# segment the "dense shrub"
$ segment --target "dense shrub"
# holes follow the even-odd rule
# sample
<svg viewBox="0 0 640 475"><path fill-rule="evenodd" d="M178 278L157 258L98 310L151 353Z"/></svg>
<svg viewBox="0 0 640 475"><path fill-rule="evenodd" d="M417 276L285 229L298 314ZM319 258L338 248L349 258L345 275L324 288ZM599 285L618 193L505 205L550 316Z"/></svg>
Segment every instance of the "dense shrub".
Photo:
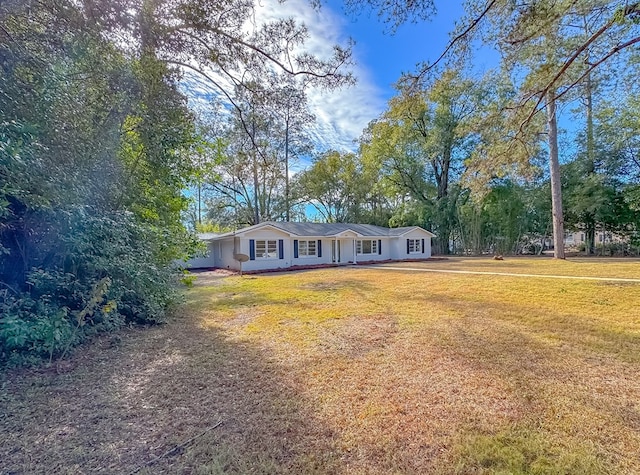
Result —
<svg viewBox="0 0 640 475"><path fill-rule="evenodd" d="M14 364L32 360L34 356L52 359L61 355L90 336L102 331L111 331L131 322L140 323L156 323L164 320L170 307L178 300L178 279L181 274L167 262L158 261L158 234L152 227L139 224L130 213L122 212L106 217L96 217L83 210L74 216L67 233L49 247L55 249L50 260L56 264L48 268L34 268L28 274L25 288L20 291L14 288L4 288L0 294L0 360Z"/></svg>
<svg viewBox="0 0 640 475"><path fill-rule="evenodd" d="M177 74L154 56L153 51L124 51L107 36L80 3L26 0L14 3L0 15L0 233L0 363L23 363L45 357L51 359L64 355L69 349L97 332L114 330L130 322L145 323L162 321L177 297L178 272L171 264L190 249L192 242L179 218L187 202L181 193L192 174L187 152L193 139L194 124L184 96L176 89Z"/></svg>

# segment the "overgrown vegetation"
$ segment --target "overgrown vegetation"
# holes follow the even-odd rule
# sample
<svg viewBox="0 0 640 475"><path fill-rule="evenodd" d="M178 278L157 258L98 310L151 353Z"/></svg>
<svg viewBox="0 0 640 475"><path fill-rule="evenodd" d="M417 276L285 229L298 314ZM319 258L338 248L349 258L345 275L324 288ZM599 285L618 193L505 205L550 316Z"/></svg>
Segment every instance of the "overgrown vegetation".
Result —
<svg viewBox="0 0 640 475"><path fill-rule="evenodd" d="M89 13L65 3L11 2L2 6L2 71L0 105L3 114L0 126L2 165L0 248L2 252L0 264L0 363L21 363L44 355L50 359L65 354L70 348L97 332L113 330L128 322L161 322L176 296L171 261L188 253L193 246L178 219L186 201L179 195L191 172L188 162L179 158L193 139L193 123L184 98L176 91L174 74L148 54L128 57L103 37L104 31L88 17Z"/></svg>
<svg viewBox="0 0 640 475"><path fill-rule="evenodd" d="M280 71L283 76L310 76L329 88L349 78L336 70L350 55L349 49L335 48L335 57L324 61L303 52L302 27L289 20L274 20L254 35L241 26L254 15L253 4L242 0L214 2L199 0L163 1L108 0L95 2L11 0L0 4L0 230L0 364L27 362L44 355L50 359L66 354L70 348L97 332L112 330L131 322L163 322L177 295L175 285L182 274L171 264L195 252L195 238L186 231L182 218L189 202L183 193L190 183L200 183L204 172L201 153L215 153L219 143L205 135L178 86L185 68L196 71L195 63L219 74L250 76L284 68L276 65L296 64L298 68ZM296 43L296 53L278 45ZM270 51L256 57L255 50ZM245 86L236 80L236 91ZM219 87L217 94L229 93Z"/></svg>

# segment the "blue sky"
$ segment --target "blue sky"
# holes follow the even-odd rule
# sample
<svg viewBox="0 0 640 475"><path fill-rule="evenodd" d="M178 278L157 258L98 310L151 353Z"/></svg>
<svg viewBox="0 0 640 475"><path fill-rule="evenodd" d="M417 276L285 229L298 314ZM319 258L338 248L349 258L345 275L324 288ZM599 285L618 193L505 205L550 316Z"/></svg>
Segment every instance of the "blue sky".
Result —
<svg viewBox="0 0 640 475"><path fill-rule="evenodd" d="M326 36L343 44L349 37L355 40L354 57L356 62L355 73L359 82L351 88L324 96L311 95L311 103L319 120L314 129L316 143L340 150L355 150L357 145L354 141L370 120L376 119L385 108L387 102L395 93L393 86L404 72L415 72L418 63L435 61L442 53L450 41L450 33L464 16L463 0L436 0L437 14L429 21L403 24L394 34L386 33L387 26L379 20L375 13L366 11L356 17L344 13L343 0L324 0L320 13L312 12L297 18L309 27L311 35ZM481 74L499 65L499 54L488 47L477 45L474 51L472 70ZM559 123L561 130L574 130L580 121L570 115L571 103L561 105L559 112ZM573 147L561 147L564 161L574 153ZM304 3L308 0L287 0L282 6L285 16L288 4ZM315 22L318 17L326 18L317 29Z"/></svg>
<svg viewBox="0 0 640 475"><path fill-rule="evenodd" d="M387 25L380 21L375 13L366 11L356 16L345 14L342 0L324 0L320 11L313 10L307 0L288 0L283 3L272 0L262 0L265 9L269 11L269 16L292 16L307 25L310 37L306 47L313 53L321 56L330 52L329 47L333 44L346 44L349 38L356 40L353 52L356 64L353 70L358 82L354 87L328 93L309 91L309 102L317 121L311 132L313 140L321 149L354 150L358 147L355 142L369 122L379 116L395 92L393 86L404 72L414 72L418 63L436 60L449 42L449 33L463 14L462 1L457 0L437 2L438 11L431 21L404 24L393 34L389 33ZM480 69L486 69L485 65L479 64Z"/></svg>
<svg viewBox="0 0 640 475"><path fill-rule="evenodd" d="M361 67L370 71L375 82L382 90L387 99L394 93L390 86L395 83L403 72L414 72L418 63L429 60L433 61L442 53L449 40L449 32L454 29L455 23L463 14L461 3L456 1L442 2L437 14L431 21L416 23L408 23L401 26L394 34L386 32L387 26L378 19L374 12L364 12L356 17L344 15L341 0L329 0L325 7L344 17L345 21L343 25L344 32L356 41L355 56Z"/></svg>
<svg viewBox="0 0 640 475"><path fill-rule="evenodd" d="M449 33L463 14L462 0L437 1L438 11L431 21L404 24L393 34L386 31L389 27L380 21L374 12L367 12L354 16L345 14L342 0L322 0L322 6L319 10L312 8L310 0L256 0L256 19L259 23L285 17L292 17L307 26L309 36L303 49L320 57L329 57L335 44L346 45L351 37L355 42L353 53L355 64L352 69L358 83L351 87L329 92L316 90L307 90L310 111L316 116L316 122L310 131L311 139L320 151L335 149L341 151L353 151L357 149L357 140L368 123L379 116L384 110L388 101L395 93L393 86L404 72L415 72L417 63L436 60L449 42ZM209 98L217 94L204 84L192 79L186 87L193 98ZM305 167L304 162L296 168Z"/></svg>

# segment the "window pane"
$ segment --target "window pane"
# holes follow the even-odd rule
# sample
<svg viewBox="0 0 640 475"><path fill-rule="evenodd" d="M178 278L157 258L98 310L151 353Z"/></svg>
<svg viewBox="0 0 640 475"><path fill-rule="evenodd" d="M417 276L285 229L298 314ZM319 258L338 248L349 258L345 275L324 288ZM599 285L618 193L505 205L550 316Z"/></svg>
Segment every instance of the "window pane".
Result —
<svg viewBox="0 0 640 475"><path fill-rule="evenodd" d="M358 254L362 254L362 241L358 240L356 243L356 253Z"/></svg>
<svg viewBox="0 0 640 475"><path fill-rule="evenodd" d="M255 243L256 258L272 258L277 257L277 241L256 240Z"/></svg>
<svg viewBox="0 0 640 475"><path fill-rule="evenodd" d="M376 240L372 240L372 246L371 244L372 252L373 254L377 254L377 242Z"/></svg>
<svg viewBox="0 0 640 475"><path fill-rule="evenodd" d="M268 242L268 257L276 257L277 255L277 243L275 240L271 240L269 241Z"/></svg>
<svg viewBox="0 0 640 475"><path fill-rule="evenodd" d="M371 254L371 241L369 240L365 240L361 243L363 243L363 254Z"/></svg>
<svg viewBox="0 0 640 475"><path fill-rule="evenodd" d="M299 240L299 256L316 256L316 240Z"/></svg>

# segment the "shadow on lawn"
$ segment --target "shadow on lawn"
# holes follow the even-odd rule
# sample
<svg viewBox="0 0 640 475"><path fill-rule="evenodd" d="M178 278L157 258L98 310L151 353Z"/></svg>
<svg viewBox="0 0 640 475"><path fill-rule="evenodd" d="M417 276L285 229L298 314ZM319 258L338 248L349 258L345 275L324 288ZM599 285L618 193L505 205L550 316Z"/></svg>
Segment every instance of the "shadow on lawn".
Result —
<svg viewBox="0 0 640 475"><path fill-rule="evenodd" d="M473 446L462 449L472 451L469 460L481 461L479 466L488 466L481 458L491 451L496 468L505 468L497 454L505 455L500 447L505 446L517 456L538 463L551 464L550 473L626 473L613 468L620 459L617 444L622 439L632 447L628 453L637 452L640 414L632 402L640 398L640 386L636 377L640 339L636 334L613 331L602 322L586 316L541 314L521 318L517 306L495 304L475 309L466 302L441 296L431 296L430 300L456 311L456 315L445 318L432 332L442 353L450 353L472 374L486 374L489 381L500 381L505 385L504 397L515 401L522 409L520 416L502 432L495 434L485 428L478 431L482 436L472 435ZM551 442L554 437L565 444Z"/></svg>
<svg viewBox="0 0 640 475"><path fill-rule="evenodd" d="M307 473L315 468L321 473L331 472L336 462L331 456L334 434L315 419L313 412L298 395L298 383L282 368L270 362L269 354L248 344L228 341L215 329L200 327L192 316L159 327L129 330L119 339L103 338L79 350L69 362L71 370L63 374L43 370L12 372L0 388L0 435L0 473L128 473L222 421L221 425L139 473Z"/></svg>

